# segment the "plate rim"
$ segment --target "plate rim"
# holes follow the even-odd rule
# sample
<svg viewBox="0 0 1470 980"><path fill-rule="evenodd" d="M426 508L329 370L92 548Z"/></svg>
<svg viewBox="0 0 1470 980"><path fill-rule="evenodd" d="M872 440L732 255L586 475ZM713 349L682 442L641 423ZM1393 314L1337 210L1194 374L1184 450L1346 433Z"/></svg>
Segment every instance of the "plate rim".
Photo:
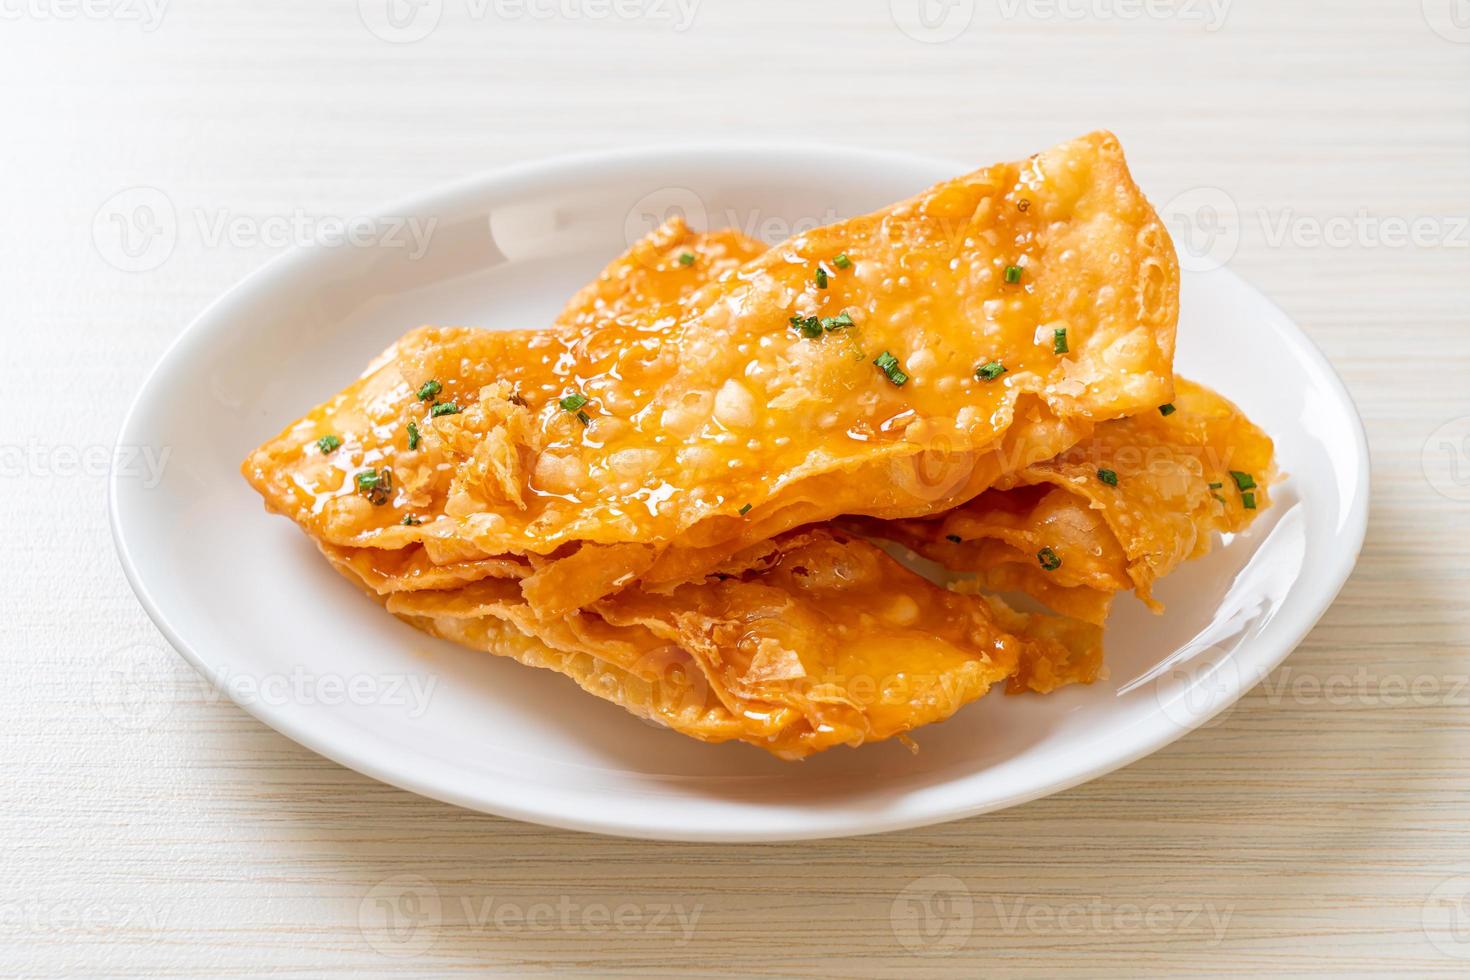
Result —
<svg viewBox="0 0 1470 980"><path fill-rule="evenodd" d="M415 780L410 773L379 761L386 757L353 751L350 741L298 721L286 711L262 701L239 700L217 683L203 657L174 627L140 572L129 544L119 497L123 475L115 454L107 486L107 504L113 543L126 578L143 608L165 639L200 675L251 716L300 745L340 765L397 788L466 809L558 829L637 839L719 843L746 843L830 839L877 834L940 824L1002 810L1070 789L1132 764L1189 734L1194 728L1153 726L1124 751L1090 764L1058 781L1042 783L1011 796L976 803L948 802L893 816L864 814L828 819L821 827L678 828L628 819L619 811L583 817L518 803L511 792L493 800L428 781ZM454 207L458 200L526 180L553 180L564 172L646 160L720 163L746 158L774 168L779 160L859 161L864 165L968 169L952 160L907 152L857 148L822 142L789 143L713 141L604 149L539 158L481 171L363 212L367 218ZM1354 445L1356 483L1337 538L1339 546L1324 564L1318 601L1293 614L1277 651L1252 663L1260 672L1242 672L1243 682L1194 722L1199 728L1230 707L1295 650L1332 606L1356 567L1365 538L1371 507L1371 457L1361 413L1342 379L1318 345L1279 304L1224 265L1207 274L1227 278L1232 288L1246 291L1291 328L1280 337L1312 366L1346 412ZM221 309L324 251L323 246L297 245L266 261L210 301L166 347L131 400L118 431L117 444L125 445L160 381L192 345L223 328L211 322Z"/></svg>

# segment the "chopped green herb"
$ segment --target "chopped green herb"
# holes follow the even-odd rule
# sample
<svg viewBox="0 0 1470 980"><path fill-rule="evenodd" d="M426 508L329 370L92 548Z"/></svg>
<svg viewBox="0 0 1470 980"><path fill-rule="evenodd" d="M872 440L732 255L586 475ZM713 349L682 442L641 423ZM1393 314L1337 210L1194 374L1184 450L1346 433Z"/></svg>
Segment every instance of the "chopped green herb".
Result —
<svg viewBox="0 0 1470 980"><path fill-rule="evenodd" d="M1004 276L1004 281L1008 284L1016 284L1020 282L1023 274L1022 267L1013 265L1005 267Z"/></svg>
<svg viewBox="0 0 1470 980"><path fill-rule="evenodd" d="M849 314L845 312L836 316L819 318L815 316L804 317L797 315L790 318L789 323L805 337L812 339L819 337L825 332L829 332L853 326L854 322Z"/></svg>
<svg viewBox="0 0 1470 980"><path fill-rule="evenodd" d="M814 316L806 317L795 315L790 318L790 324L804 336L810 339L821 336L823 330L820 319Z"/></svg>
<svg viewBox="0 0 1470 980"><path fill-rule="evenodd" d="M1256 498L1254 492L1245 492L1242 496L1242 503L1245 509L1253 510L1257 509Z"/></svg>
<svg viewBox="0 0 1470 980"><path fill-rule="evenodd" d="M364 493L369 501L376 506L380 506L388 501L392 491L392 475L390 469L385 468L380 471L373 469L362 471L356 474L355 480L358 491Z"/></svg>
<svg viewBox="0 0 1470 980"><path fill-rule="evenodd" d="M890 382L897 386L901 386L909 380L909 376L902 370L899 360L888 351L884 352L872 362L883 372Z"/></svg>
<svg viewBox="0 0 1470 980"><path fill-rule="evenodd" d="M407 424L408 445L410 450L416 450L420 444L421 438L421 434L415 422L410 420Z"/></svg>
<svg viewBox="0 0 1470 980"><path fill-rule="evenodd" d="M846 253L842 253L835 257L833 263L839 270L846 270L851 267L852 261Z"/></svg>
<svg viewBox="0 0 1470 980"><path fill-rule="evenodd" d="M946 539L954 543L963 543L963 539L959 535L951 534L946 535Z"/></svg>
<svg viewBox="0 0 1470 980"><path fill-rule="evenodd" d="M421 519L413 515L405 515L403 518L401 523L405 526L419 526L423 523Z"/></svg>
<svg viewBox="0 0 1470 980"><path fill-rule="evenodd" d="M1119 482L1118 475L1114 470L1104 468L1097 471L1097 475L1100 481L1110 486L1117 487Z"/></svg>
<svg viewBox="0 0 1470 980"><path fill-rule="evenodd" d="M975 373L977 378L986 381L993 381L1007 370L1001 362L996 361L992 361L978 367Z"/></svg>
<svg viewBox="0 0 1470 980"><path fill-rule="evenodd" d="M1044 547L1037 554L1040 565L1044 570L1052 571L1060 567L1062 562L1059 556L1049 547Z"/></svg>
<svg viewBox="0 0 1470 980"><path fill-rule="evenodd" d="M742 516L746 515L751 510L753 505L748 502L739 509L738 513Z"/></svg>
<svg viewBox="0 0 1470 980"><path fill-rule="evenodd" d="M825 268L818 266L815 275L815 283L819 289L828 289L829 277Z"/></svg>
<svg viewBox="0 0 1470 980"><path fill-rule="evenodd" d="M681 265L687 267L692 266L696 260L696 256L690 252L684 252L679 256L678 260Z"/></svg>
<svg viewBox="0 0 1470 980"><path fill-rule="evenodd" d="M1173 414L1178 410L1171 402L1160 406L1158 410L1162 416L1166 417Z"/></svg>
<svg viewBox="0 0 1470 980"><path fill-rule="evenodd" d="M1222 504L1222 505L1227 503L1224 497L1218 493L1212 493L1211 496Z"/></svg>
<svg viewBox="0 0 1470 980"><path fill-rule="evenodd" d="M1053 332L1053 345L1054 353L1059 354L1065 354L1069 352L1069 348L1067 336L1067 328L1056 328Z"/></svg>
<svg viewBox="0 0 1470 980"><path fill-rule="evenodd" d="M1255 489L1257 485L1251 474L1238 471L1230 471L1231 476L1239 489L1243 491Z"/></svg>
<svg viewBox="0 0 1470 980"><path fill-rule="evenodd" d="M323 455L327 455L332 453L342 445L342 440L337 436L333 434L328 434L320 438L316 444L318 448Z"/></svg>
<svg viewBox="0 0 1470 980"><path fill-rule="evenodd" d="M1221 482L1213 482L1208 484L1209 488L1213 490L1217 490L1223 488L1224 484Z"/></svg>
<svg viewBox="0 0 1470 980"><path fill-rule="evenodd" d="M429 401L439 394L443 389L442 384L436 380L430 380L425 382L417 392L417 396L420 401Z"/></svg>
<svg viewBox="0 0 1470 980"><path fill-rule="evenodd" d="M584 427L590 425L591 418L583 408L588 402L587 396L575 392L560 399L559 404L562 409L568 412L574 412L578 420Z"/></svg>
<svg viewBox="0 0 1470 980"><path fill-rule="evenodd" d="M458 414L461 410L457 404L453 402L435 403L430 410L431 417L436 418L447 415Z"/></svg>

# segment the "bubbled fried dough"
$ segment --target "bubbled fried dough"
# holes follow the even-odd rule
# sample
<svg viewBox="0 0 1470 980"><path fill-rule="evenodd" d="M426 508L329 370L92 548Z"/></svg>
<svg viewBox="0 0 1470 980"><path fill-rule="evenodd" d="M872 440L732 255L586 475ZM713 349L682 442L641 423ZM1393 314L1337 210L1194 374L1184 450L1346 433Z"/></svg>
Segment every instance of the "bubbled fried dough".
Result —
<svg viewBox="0 0 1470 980"><path fill-rule="evenodd" d="M664 306L684 301L703 286L730 274L766 249L764 245L733 230L693 232L681 218L674 217L606 266L596 279L575 294L555 321L552 330L584 328L597 320L621 317L654 306ZM378 594L409 590L450 588L489 577L525 578L532 570L525 558L516 556L486 557L475 546L450 538L437 537L395 548L346 546L319 541L319 546L333 563L352 567L354 579ZM271 481L261 469L253 473L247 460L247 474L266 495L268 506L301 506L309 497L290 493L281 481ZM355 472L346 457L318 463L317 488L339 485ZM387 465L409 470L418 486L429 463L415 459L411 451L384 459ZM507 334L503 355L512 362L526 356L512 341L529 341L534 333ZM422 517L411 510L404 519L421 522Z"/></svg>
<svg viewBox="0 0 1470 980"><path fill-rule="evenodd" d="M1094 628L1020 615L986 599L944 591L907 570L873 545L839 531L809 531L773 541L774 560L740 574L684 586L665 596L630 588L589 608L548 622L519 599L512 583L488 581L450 592L411 592L388 597L389 611L436 635L568 675L587 690L643 717L705 741L742 740L792 760L838 745L856 746L891 738L947 717L1000 682L1054 684L1061 671L1094 672L1101 659L1100 632Z"/></svg>
<svg viewBox="0 0 1470 980"><path fill-rule="evenodd" d="M942 512L995 482L1015 455L1052 456L1084 437L1093 423L1169 400L1178 272L1166 232L1129 177L1116 139L1096 133L1016 164L1003 164L945 183L895 207L797 236L674 304L527 337L455 328L423 328L403 338L368 377L256 452L245 469L273 504L331 546L397 548L416 543L459 559L536 554L549 559L526 583L527 596L544 613L561 612L571 584L554 569L569 548L606 548L607 588L621 588L645 575L666 589L696 578L742 549L794 527L850 513L900 519ZM936 483L893 477L939 443L959 474ZM385 466L396 476L392 499L377 507L351 484L352 472ZM324 469L310 453L313 438L330 430L342 435L341 460ZM1009 372L996 384L974 377L978 362L1005 359ZM430 380L442 386L432 400L447 407L436 417L417 395ZM417 456L401 445L410 420L424 432ZM819 336L790 321L817 317Z"/></svg>
<svg viewBox="0 0 1470 980"><path fill-rule="evenodd" d="M1270 487L1276 476L1273 441L1229 400L1200 384L1176 378L1176 396L1166 407L1098 425L1093 435L1055 458L1020 468L995 487L962 506L932 519L863 526L866 531L896 540L951 569L977 573L981 584L995 591L1027 593L1062 614L1102 624L1116 592L1132 589L1158 612L1151 586L1183 562L1207 554L1217 533L1242 532L1270 503ZM1056 565L1047 569L1037 557L1046 548Z"/></svg>

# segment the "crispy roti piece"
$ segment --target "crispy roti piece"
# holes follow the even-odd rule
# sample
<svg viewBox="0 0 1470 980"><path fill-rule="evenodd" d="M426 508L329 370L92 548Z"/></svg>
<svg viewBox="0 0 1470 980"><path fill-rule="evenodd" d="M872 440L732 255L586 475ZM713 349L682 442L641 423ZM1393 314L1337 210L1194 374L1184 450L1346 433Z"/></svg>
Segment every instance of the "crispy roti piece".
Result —
<svg viewBox="0 0 1470 980"><path fill-rule="evenodd" d="M679 643L632 622L615 627L595 613L574 612L550 621L535 616L512 581L531 572L525 559L479 559L433 565L420 545L396 550L324 546L324 552L347 577L378 596L403 620L440 636L560 673L637 715L710 740L743 739L793 757L827 745L811 735L824 724L811 718L809 705L778 705L726 694L705 702L712 689L703 665ZM1007 689L1048 691L1063 683L1092 681L1103 656L1100 630L1051 617L1020 616L998 601L954 597L937 607L949 620L977 618L1018 637L1020 652ZM775 580L756 581L783 563L790 547L809 547L811 537L764 541L731 558L717 572L722 580L744 579L732 585L711 585L710 599L721 591L749 606L756 597L768 609L781 603L783 584ZM598 281L575 296L557 323L565 325L595 309L604 316L657 290L659 273L643 262L628 262L632 254L615 261ZM886 594L933 593L933 588L880 552L847 541L831 545L837 574L845 564L859 564L884 583ZM831 632L814 633L809 620L804 629L787 630L785 637L809 660L830 656ZM849 741L859 726L868 738L894 730L893 721L847 727ZM698 286L681 274L664 299L675 300ZM760 252L761 244L745 239L730 250ZM889 664L894 671L914 671L906 646L904 663ZM859 677L849 684L864 697L871 685ZM718 274L717 260L701 267L710 278ZM630 276L642 281L635 290L620 287ZM707 650L717 639L696 637ZM584 574L595 581L598 569L591 565ZM895 702L890 708L899 715L909 709ZM427 593L391 597L394 592Z"/></svg>
<svg viewBox="0 0 1470 980"><path fill-rule="evenodd" d="M666 595L651 595L633 587L598 603L590 610L551 620L540 619L518 596L512 582L486 581L450 592L401 593L387 598L389 611L435 635L567 675L589 692L687 735L713 742L739 739L791 760L838 745L854 746L891 738L945 718L1007 678L1018 688L1048 689L1062 668L1100 659L1100 630L1020 615L990 600L948 592L911 573L873 545L841 532L812 530L772 543L771 559L737 576L681 587Z"/></svg>
<svg viewBox="0 0 1470 980"><path fill-rule="evenodd" d="M954 570L978 573L980 583L991 590L1027 593L1060 613L1101 624L1116 593L1131 589L1157 612L1162 608L1151 596L1152 584L1185 561L1209 552L1216 533L1240 532L1270 504L1270 487L1276 476L1272 440L1231 402L1202 385L1176 378L1176 395L1166 414L1158 410L1099 425L1091 438L1055 458L1026 467L964 506L932 520L863 525L866 532L889 537Z"/></svg>
<svg viewBox="0 0 1470 980"><path fill-rule="evenodd" d="M1134 185L1114 137L1096 133L1016 164L1002 164L938 186L909 201L791 239L678 302L529 336L452 328L415 330L388 351L370 374L251 455L244 471L269 502L328 545L395 549L422 542L436 563L528 554L547 559L525 583L525 596L546 616L598 599L584 579L589 565L602 569L600 588L615 591L636 581L663 591L698 578L732 554L792 528L849 513L897 519L935 514L968 499L1023 462L1052 456L1083 438L1095 424L1169 401L1178 279L1173 249L1162 224ZM325 462L312 443L327 432L343 438L342 448ZM354 474L392 472L391 488L363 487ZM996 380L978 378L976 367L998 360L1007 370ZM418 450L408 449L410 422L420 431Z"/></svg>
<svg viewBox="0 0 1470 980"><path fill-rule="evenodd" d="M674 217L611 262L596 279L573 295L554 323L552 330L585 329L599 321L631 314L649 307L664 307L685 300L701 287L733 273L739 267L765 250L765 245L732 229L696 233L679 217ZM318 541L325 555L338 566L350 566L353 578L380 595L405 590L451 588L487 577L524 578L533 571L525 560L511 556L487 558L477 549L440 538L395 549L352 547ZM340 467L318 469L317 486L338 484L348 476ZM267 464L256 455L246 465L246 474L254 482L265 479L258 470L252 477L252 460L262 468ZM506 354L512 361L523 355L508 344ZM406 513L404 520L421 520L417 514ZM513 336L525 340L532 335L523 331ZM273 507L271 494L267 494L267 507Z"/></svg>

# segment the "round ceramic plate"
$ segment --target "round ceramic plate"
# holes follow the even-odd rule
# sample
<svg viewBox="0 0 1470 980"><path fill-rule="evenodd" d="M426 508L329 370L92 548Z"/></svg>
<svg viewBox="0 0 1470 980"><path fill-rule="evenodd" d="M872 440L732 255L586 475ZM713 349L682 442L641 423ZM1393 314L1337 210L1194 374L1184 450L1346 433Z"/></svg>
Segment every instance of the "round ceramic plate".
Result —
<svg viewBox="0 0 1470 980"><path fill-rule="evenodd" d="M1177 368L1234 400L1275 438L1285 481L1255 526L1160 583L1166 614L1152 617L1131 596L1119 600L1108 629L1108 679L1043 697L992 695L916 735L917 755L895 741L786 764L746 744L707 745L639 721L559 676L431 639L394 619L333 571L293 523L267 514L237 470L247 452L351 380L393 339L423 322L520 329L548 324L568 296L629 244L676 210L697 227L734 226L770 241L907 197L968 166L843 148L652 149L565 159L494 172L349 225L349 240L298 250L271 263L217 301L182 334L147 382L124 424L120 444L169 452L161 483L114 472L110 505L118 550L133 587L159 628L194 666L260 720L325 756L386 782L464 807L560 827L651 838L738 841L828 837L917 826L996 810L1065 789L1138 759L1210 720L1285 658L1329 606L1353 567L1366 526L1368 466L1365 436L1349 396L1320 353L1277 307L1225 269L1185 275Z"/></svg>

